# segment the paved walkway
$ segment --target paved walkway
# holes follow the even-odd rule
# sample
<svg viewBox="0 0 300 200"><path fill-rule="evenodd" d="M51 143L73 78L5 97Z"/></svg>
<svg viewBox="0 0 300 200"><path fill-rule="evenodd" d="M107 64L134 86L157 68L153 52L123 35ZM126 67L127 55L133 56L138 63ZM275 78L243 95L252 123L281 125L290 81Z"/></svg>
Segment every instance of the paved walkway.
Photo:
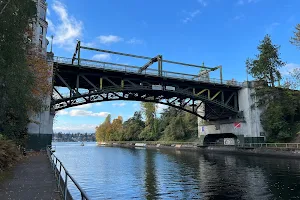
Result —
<svg viewBox="0 0 300 200"><path fill-rule="evenodd" d="M45 152L33 155L29 155L19 164L14 168L13 173L13 177L0 183L0 200L33 200L35 199L40 200L58 200L60 199L59 195L56 191L56 185L54 175L51 169L49 161Z"/></svg>

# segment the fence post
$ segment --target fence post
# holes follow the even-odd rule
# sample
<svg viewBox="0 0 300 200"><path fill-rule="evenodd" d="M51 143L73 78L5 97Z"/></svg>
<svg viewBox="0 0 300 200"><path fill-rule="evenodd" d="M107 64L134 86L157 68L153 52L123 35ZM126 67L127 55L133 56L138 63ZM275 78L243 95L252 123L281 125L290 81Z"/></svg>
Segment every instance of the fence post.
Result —
<svg viewBox="0 0 300 200"><path fill-rule="evenodd" d="M64 194L64 200L67 200L67 180L68 176L67 178L67 173L65 170L65 181Z"/></svg>
<svg viewBox="0 0 300 200"><path fill-rule="evenodd" d="M286 149L288 146L286 142L286 144Z"/></svg>
<svg viewBox="0 0 300 200"><path fill-rule="evenodd" d="M297 150L298 148L298 142L297 144Z"/></svg>
<svg viewBox="0 0 300 200"><path fill-rule="evenodd" d="M57 158L55 156L56 161L55 162L55 172L54 170L55 174L55 177L57 177L57 169L58 171L57 166Z"/></svg>
<svg viewBox="0 0 300 200"><path fill-rule="evenodd" d="M60 164L59 170L58 181L58 189L60 190L61 187L60 187L61 173L61 161Z"/></svg>

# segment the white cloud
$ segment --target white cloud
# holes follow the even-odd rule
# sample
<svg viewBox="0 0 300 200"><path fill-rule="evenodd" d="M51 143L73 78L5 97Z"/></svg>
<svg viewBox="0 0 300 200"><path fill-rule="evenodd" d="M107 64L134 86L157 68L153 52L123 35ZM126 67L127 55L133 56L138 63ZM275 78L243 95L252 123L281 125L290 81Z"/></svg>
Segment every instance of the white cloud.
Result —
<svg viewBox="0 0 300 200"><path fill-rule="evenodd" d="M100 61L106 60L110 60L111 59L111 55L106 53L101 53L103 54L97 54L92 57L93 60L102 60Z"/></svg>
<svg viewBox="0 0 300 200"><path fill-rule="evenodd" d="M243 14L242 14L240 15L238 15L234 17L234 20L238 20L236 21L241 20L245 17Z"/></svg>
<svg viewBox="0 0 300 200"><path fill-rule="evenodd" d="M132 44L143 44L144 42L145 41L134 38L131 38L131 39L127 41L127 43Z"/></svg>
<svg viewBox="0 0 300 200"><path fill-rule="evenodd" d="M105 36L106 35L102 35L97 38L100 40L100 43L105 44L117 43L118 42L123 41L123 38L122 38L118 36L113 35L109 35Z"/></svg>
<svg viewBox="0 0 300 200"><path fill-rule="evenodd" d="M94 133L95 131L96 126L99 126L96 124L74 124L65 123L58 125L54 124L54 128L53 126L54 132L55 132L72 133L78 133L76 132L85 133Z"/></svg>
<svg viewBox="0 0 300 200"><path fill-rule="evenodd" d="M276 22L275 22L271 24L265 28L265 32L269 34L272 33L272 32L276 27L280 25L280 23Z"/></svg>
<svg viewBox="0 0 300 200"><path fill-rule="evenodd" d="M68 11L65 5L60 2L56 0L55 0L52 5L52 9L58 17L58 19L59 23L55 25L55 24L52 23L53 27L52 26L53 30L54 37L53 44L66 49L70 50L75 48L76 40L77 39L79 39L82 35L83 27L83 23L80 21L75 19L73 16L69 15Z"/></svg>
<svg viewBox="0 0 300 200"><path fill-rule="evenodd" d="M84 110L80 110L74 109L70 111L69 114L71 116L84 116L99 117L107 117L107 115L111 114L107 112L101 112L97 113L90 111Z"/></svg>
<svg viewBox="0 0 300 200"><path fill-rule="evenodd" d="M98 103L93 103L93 105L98 106L102 106L102 103L100 102L96 102Z"/></svg>
<svg viewBox="0 0 300 200"><path fill-rule="evenodd" d="M290 75L291 71L292 73L294 69L300 69L300 64L290 63L287 64L280 69L281 74L284 76L286 76Z"/></svg>
<svg viewBox="0 0 300 200"><path fill-rule="evenodd" d="M206 7L207 6L207 2L204 0L198 0L198 1L202 6Z"/></svg>
<svg viewBox="0 0 300 200"><path fill-rule="evenodd" d="M51 12L49 8L46 10L46 12L47 16L51 16Z"/></svg>
<svg viewBox="0 0 300 200"><path fill-rule="evenodd" d="M93 42L81 42L81 46L90 47L94 47L97 45Z"/></svg>
<svg viewBox="0 0 300 200"><path fill-rule="evenodd" d="M92 104L83 104L85 105L81 105L74 107L77 109L87 109L92 107Z"/></svg>
<svg viewBox="0 0 300 200"><path fill-rule="evenodd" d="M168 108L168 106L164 104L156 104L155 107L156 105L156 110L158 114L162 113L164 109Z"/></svg>
<svg viewBox="0 0 300 200"><path fill-rule="evenodd" d="M51 32L55 32L55 28L53 22L49 19L47 19L48 25L48 27ZM49 41L50 41L50 40L49 39Z"/></svg>
<svg viewBox="0 0 300 200"><path fill-rule="evenodd" d="M115 107L124 107L126 105L123 101L122 103L113 103L112 106Z"/></svg>
<svg viewBox="0 0 300 200"><path fill-rule="evenodd" d="M61 111L56 112L56 115L68 115L69 114L68 111L63 110L59 110Z"/></svg>
<svg viewBox="0 0 300 200"><path fill-rule="evenodd" d="M249 3L247 4L252 3L256 3L260 0L238 0L237 3L239 5L243 5Z"/></svg>
<svg viewBox="0 0 300 200"><path fill-rule="evenodd" d="M187 23L192 21L199 13L200 15L200 10L196 10L191 12L183 11L186 15L187 16L183 19L182 20L183 23Z"/></svg>

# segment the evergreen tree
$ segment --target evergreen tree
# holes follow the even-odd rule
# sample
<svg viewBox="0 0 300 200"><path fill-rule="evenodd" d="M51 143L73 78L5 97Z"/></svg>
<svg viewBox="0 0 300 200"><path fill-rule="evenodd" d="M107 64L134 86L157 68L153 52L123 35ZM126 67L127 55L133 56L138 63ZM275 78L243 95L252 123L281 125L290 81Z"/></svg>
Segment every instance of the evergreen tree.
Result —
<svg viewBox="0 0 300 200"><path fill-rule="evenodd" d="M270 86L275 87L275 82L281 80L281 75L278 69L286 64L280 59L279 48L279 46L273 44L269 35L266 35L258 47L259 54L256 57L256 59L247 59L246 64L247 68L252 76L257 79L260 80L266 81Z"/></svg>

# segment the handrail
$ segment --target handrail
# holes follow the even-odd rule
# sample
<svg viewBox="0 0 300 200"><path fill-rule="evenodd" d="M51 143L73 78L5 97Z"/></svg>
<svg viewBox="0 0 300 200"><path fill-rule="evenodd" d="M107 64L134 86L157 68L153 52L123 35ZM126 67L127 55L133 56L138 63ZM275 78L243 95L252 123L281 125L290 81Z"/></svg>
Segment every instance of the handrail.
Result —
<svg viewBox="0 0 300 200"><path fill-rule="evenodd" d="M54 170L55 176L57 180L57 186L61 193L62 193L63 197L64 200L67 200L68 195L70 195L67 186L68 180L68 176L71 181L72 181L79 191L81 195L81 200L89 200L89 197L76 181L69 173L66 169L65 167L59 159L53 154L52 149L50 144L46 149L47 149L47 154L51 164L52 169ZM64 169L65 174L65 178L63 181L62 176L62 168ZM59 166L58 168L58 164L59 162ZM73 199L72 196L71 199ZM62 187L63 184L63 189Z"/></svg>
<svg viewBox="0 0 300 200"><path fill-rule="evenodd" d="M92 68L101 68L110 70L114 70L124 72L138 74L145 74L153 76L158 76L159 78L158 71L159 70L153 69L147 69L142 72L143 73L138 73L139 68L141 67L130 65L129 65L114 63L84 59L80 59L81 66L84 66ZM206 82L210 83L217 84L242 87L244 83L235 81L229 80L225 80L221 81L220 79L210 78L199 77L198 75L188 74L176 72L166 71L162 70L163 77L180 79L181 80L186 80L198 82ZM64 64L72 64L72 60L71 58L59 57L55 56L53 61L59 63ZM77 58L74 59L77 60Z"/></svg>

